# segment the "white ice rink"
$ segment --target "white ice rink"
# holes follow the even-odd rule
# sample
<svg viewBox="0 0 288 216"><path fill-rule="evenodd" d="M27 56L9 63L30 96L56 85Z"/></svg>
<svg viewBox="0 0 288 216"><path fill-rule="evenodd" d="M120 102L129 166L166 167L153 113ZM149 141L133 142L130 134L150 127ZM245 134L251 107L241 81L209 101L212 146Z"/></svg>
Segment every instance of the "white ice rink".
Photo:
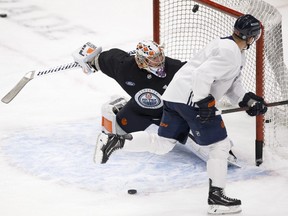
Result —
<svg viewBox="0 0 288 216"><path fill-rule="evenodd" d="M114 81L100 72L89 76L82 73L79 68L31 81L10 104L0 103L0 216L159 216L197 216L206 215L207 205L208 185L204 162L195 157L184 147L179 145L171 152L163 156L159 156L146 153L136 154L124 152L117 152L106 165L98 166L93 163L94 146L97 134L101 131L101 105L114 94L127 95ZM152 0L60 0L56 1L32 0L2 0L0 4L0 13L8 13L8 18L0 18L0 99L21 79L26 72L36 69L44 69L73 61L71 53L87 41L103 47L103 50L117 47L128 51L133 49L140 40L152 38ZM229 168L226 195L242 199L243 212L238 215L253 216L288 216L288 152L286 147L286 158L264 148L264 163L259 167L254 166L254 119L243 113L225 115L225 121L230 135L235 143L234 150L243 168ZM283 16L284 54L286 65L288 65L288 0L266 0L279 9ZM138 195L128 195L127 190L135 187L138 191Z"/></svg>

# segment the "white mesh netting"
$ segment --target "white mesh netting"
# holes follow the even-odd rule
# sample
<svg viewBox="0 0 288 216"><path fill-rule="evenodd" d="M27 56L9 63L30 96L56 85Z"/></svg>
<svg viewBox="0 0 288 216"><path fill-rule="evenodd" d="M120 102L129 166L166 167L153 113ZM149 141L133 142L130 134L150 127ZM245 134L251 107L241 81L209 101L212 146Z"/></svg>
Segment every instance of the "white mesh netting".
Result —
<svg viewBox="0 0 288 216"><path fill-rule="evenodd" d="M195 1L189 0L160 0L159 13L160 11L160 43L165 45L165 55L182 60L187 60L192 56L200 49L204 47L208 42L216 37L222 37L231 35L235 18ZM288 71L284 63L283 52L282 31L281 14L272 6L265 2L258 0L215 0L214 2L245 14L251 14L260 20L264 27L264 51L265 55L263 56L264 64L264 97L267 102L274 102L288 99ZM287 146L288 126L288 105L283 106L271 107L265 115L264 134L264 144L271 146ZM254 45L246 52L247 60L246 65L243 71L243 82L246 90L255 92L256 84L256 46ZM198 11L194 12L192 10L195 4L199 5Z"/></svg>

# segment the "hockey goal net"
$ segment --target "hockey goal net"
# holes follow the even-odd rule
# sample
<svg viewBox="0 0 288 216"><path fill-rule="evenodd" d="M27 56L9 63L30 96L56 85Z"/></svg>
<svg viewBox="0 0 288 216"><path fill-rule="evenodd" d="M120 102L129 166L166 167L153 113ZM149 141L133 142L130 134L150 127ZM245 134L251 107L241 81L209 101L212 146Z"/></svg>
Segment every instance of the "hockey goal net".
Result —
<svg viewBox="0 0 288 216"><path fill-rule="evenodd" d="M261 21L263 28L263 33L257 44L252 46L246 53L247 59L246 65L243 71L243 84L247 91L257 92L256 94L264 97L267 102L274 102L288 99L288 72L284 63L283 52L281 15L274 7L260 0L217 0L213 1L207 0L153 0L154 41L165 45L165 55L182 60L188 60L209 42L216 37L226 36L231 35L236 18L244 14L251 14ZM288 105L269 108L265 116L256 117L256 165L262 164L262 149L264 145L272 147L277 147L286 146L288 133Z"/></svg>

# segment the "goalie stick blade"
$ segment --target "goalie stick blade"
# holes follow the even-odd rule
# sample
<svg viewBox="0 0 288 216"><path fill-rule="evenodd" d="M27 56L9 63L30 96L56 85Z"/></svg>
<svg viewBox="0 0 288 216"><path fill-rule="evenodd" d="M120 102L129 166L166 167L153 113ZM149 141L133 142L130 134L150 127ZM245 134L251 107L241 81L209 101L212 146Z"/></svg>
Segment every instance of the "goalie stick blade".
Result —
<svg viewBox="0 0 288 216"><path fill-rule="evenodd" d="M13 89L8 92L1 100L2 102L7 104L12 101L23 88L29 81L33 79L34 75L34 71L30 72L28 72L16 85Z"/></svg>

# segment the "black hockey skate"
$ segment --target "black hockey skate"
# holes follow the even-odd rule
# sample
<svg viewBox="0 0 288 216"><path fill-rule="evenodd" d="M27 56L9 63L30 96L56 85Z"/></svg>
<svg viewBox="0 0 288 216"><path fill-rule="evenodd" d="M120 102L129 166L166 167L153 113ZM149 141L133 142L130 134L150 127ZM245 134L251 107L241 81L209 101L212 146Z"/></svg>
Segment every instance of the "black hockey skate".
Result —
<svg viewBox="0 0 288 216"><path fill-rule="evenodd" d="M120 135L109 133L110 134L102 133L98 135L95 152L94 158L94 162L98 164L102 163L100 164L106 163L111 155L115 150L122 149L124 145L125 141L125 139L132 140L132 135L130 134Z"/></svg>
<svg viewBox="0 0 288 216"><path fill-rule="evenodd" d="M225 196L224 189L222 188L212 186L212 181L213 180L209 179L209 189L208 206L209 204L208 213L211 214L218 215L222 214L226 214L237 213L241 212L241 200L236 199Z"/></svg>

